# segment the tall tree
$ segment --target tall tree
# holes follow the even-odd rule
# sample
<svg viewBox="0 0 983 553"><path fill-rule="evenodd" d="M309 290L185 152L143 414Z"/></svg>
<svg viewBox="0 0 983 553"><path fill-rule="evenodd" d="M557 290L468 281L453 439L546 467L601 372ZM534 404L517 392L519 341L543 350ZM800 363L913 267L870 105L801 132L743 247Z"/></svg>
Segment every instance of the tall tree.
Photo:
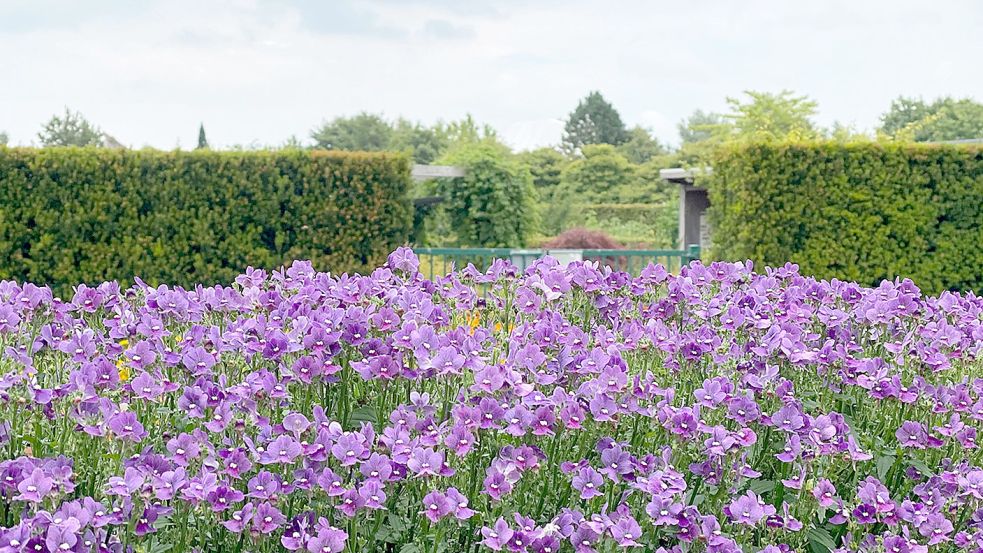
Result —
<svg viewBox="0 0 983 553"><path fill-rule="evenodd" d="M390 124L379 115L363 112L351 117L338 117L329 122L323 124L312 132L311 136L315 141L315 147L322 149L374 151L381 151L389 149L392 141L393 130Z"/></svg>
<svg viewBox="0 0 983 553"><path fill-rule="evenodd" d="M401 117L396 122L392 129L390 149L408 152L416 163L425 164L431 164L447 148L447 139L443 136L433 127L426 127L418 123L413 123Z"/></svg>
<svg viewBox="0 0 983 553"><path fill-rule="evenodd" d="M615 147L606 144L584 145L583 157L572 162L564 170L561 176L562 192L570 197L586 198L593 202L619 202L618 190L622 185L635 185L636 166L630 163Z"/></svg>
<svg viewBox="0 0 983 553"><path fill-rule="evenodd" d="M548 147L544 147L524 152L517 155L518 161L527 168L532 176L534 186L540 193L540 199L546 199L548 193L555 189L561 182L561 174L568 161L566 157L555 149Z"/></svg>
<svg viewBox="0 0 983 553"><path fill-rule="evenodd" d="M6 132L0 131L0 146L4 146L7 145L9 138Z"/></svg>
<svg viewBox="0 0 983 553"><path fill-rule="evenodd" d="M743 92L748 99L726 98L731 111L723 117L732 124L734 132L741 137L764 138L781 138L791 136L814 136L818 131L811 118L816 114L817 104L806 96L796 96L792 91L784 90L778 93L751 91Z"/></svg>
<svg viewBox="0 0 983 553"><path fill-rule="evenodd" d="M618 151L628 159L631 163L638 164L646 163L655 157L667 154L668 150L647 130L639 126L636 126L628 131L628 140L617 147Z"/></svg>
<svg viewBox="0 0 983 553"><path fill-rule="evenodd" d="M882 115L881 132L897 139L919 141L945 141L983 138L983 104L970 98L956 99L949 97L938 98L930 104L921 99L900 97L893 101L888 112Z"/></svg>
<svg viewBox="0 0 983 553"><path fill-rule="evenodd" d="M680 137L683 144L688 144L705 141L724 130L724 120L722 115L715 113L697 110L681 122L677 126Z"/></svg>
<svg viewBox="0 0 983 553"><path fill-rule="evenodd" d="M570 151L579 151L584 145L599 144L619 145L629 140L629 134L617 110L597 91L593 91L586 96L569 116L565 124L563 142L565 148Z"/></svg>
<svg viewBox="0 0 983 553"><path fill-rule="evenodd" d="M201 149L208 149L209 145L206 136L205 130L202 122L199 127L198 138L198 143L196 149L200 150Z"/></svg>
<svg viewBox="0 0 983 553"><path fill-rule="evenodd" d="M73 112L66 106L64 117L54 116L44 125L38 135L43 146L101 146L103 134L100 130L89 122L79 112Z"/></svg>

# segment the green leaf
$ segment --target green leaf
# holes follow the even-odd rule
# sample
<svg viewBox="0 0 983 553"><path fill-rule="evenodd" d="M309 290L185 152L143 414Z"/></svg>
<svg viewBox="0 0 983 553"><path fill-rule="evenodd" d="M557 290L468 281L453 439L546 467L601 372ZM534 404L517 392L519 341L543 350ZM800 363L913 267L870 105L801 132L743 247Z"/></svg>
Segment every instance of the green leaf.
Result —
<svg viewBox="0 0 983 553"><path fill-rule="evenodd" d="M896 461L896 457L892 455L884 455L877 458L876 463L876 468L878 479L883 481L889 471Z"/></svg>
<svg viewBox="0 0 983 553"><path fill-rule="evenodd" d="M758 495L762 495L771 491L775 488L776 484L774 480L763 480L755 479L750 482L749 489Z"/></svg>
<svg viewBox="0 0 983 553"><path fill-rule="evenodd" d="M807 536L811 548L815 551L828 553L837 548L834 538L825 528L817 527L808 529Z"/></svg>
<svg viewBox="0 0 983 553"><path fill-rule="evenodd" d="M354 427L360 423L367 422L371 423L374 427L379 428L381 425L377 409L371 406L364 406L356 409L351 413L350 420L350 426Z"/></svg>

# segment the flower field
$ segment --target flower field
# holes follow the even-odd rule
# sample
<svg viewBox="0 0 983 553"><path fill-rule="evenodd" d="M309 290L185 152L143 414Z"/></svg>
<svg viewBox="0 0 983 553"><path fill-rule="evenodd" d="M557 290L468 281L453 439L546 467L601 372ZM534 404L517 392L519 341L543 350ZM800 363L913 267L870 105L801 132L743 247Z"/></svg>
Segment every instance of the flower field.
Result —
<svg viewBox="0 0 983 553"><path fill-rule="evenodd" d="M226 287L79 286L69 302L34 284L0 283L0 552L371 552L416 553L495 551L547 553L633 551L714 553L983 551L983 454L977 443L983 412L983 300L970 293L926 297L908 280L869 288L802 277L792 265L758 274L745 264L694 262L676 276L653 264L636 277L583 263L564 267L547 258L520 274L503 261L482 273L470 267L431 282L420 275L414 253L402 248L370 276L329 276L300 261L281 272L248 271Z"/></svg>

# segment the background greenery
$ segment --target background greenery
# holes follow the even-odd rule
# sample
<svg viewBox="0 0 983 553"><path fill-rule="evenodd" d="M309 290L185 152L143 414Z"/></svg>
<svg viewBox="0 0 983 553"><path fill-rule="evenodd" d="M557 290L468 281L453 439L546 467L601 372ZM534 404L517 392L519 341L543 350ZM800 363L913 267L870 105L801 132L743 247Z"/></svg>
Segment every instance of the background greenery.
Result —
<svg viewBox="0 0 983 553"><path fill-rule="evenodd" d="M710 218L714 229L712 257L726 259L750 259L760 264L781 265L789 261L799 264L803 274L860 281L871 285L900 276L912 278L924 291L937 292L944 289L983 289L983 271L979 270L983 254L983 145L938 145L874 142L794 141L735 144L717 150L713 175L707 179L711 199Z"/></svg>
<svg viewBox="0 0 983 553"><path fill-rule="evenodd" d="M747 175L749 183L760 182L763 195L794 182L812 182L815 171L833 182L852 182L848 200L857 208L881 203L888 178L903 199L924 189L925 172L939 171L919 162L883 161L883 173L871 180L854 164L852 155L836 153L826 168L815 159L789 153L776 161L783 167L754 173L746 158L733 152L824 140L858 152L895 151L910 143L983 140L983 104L970 98L941 97L933 100L899 97L887 108L877 129L862 131L836 121L828 128L815 122L819 107L812 98L787 90L768 92L750 90L725 100L724 111L697 110L678 124L679 146L663 144L646 127L628 127L615 106L598 91L589 92L567 116L561 143L518 153L502 141L494 129L470 117L427 124L368 113L330 119L313 128L307 141L295 137L278 146L233 146L239 152L266 148L275 159L304 159L311 150L400 152L415 163L463 165L470 170L467 177L415 183L408 188L413 213L409 241L420 246L484 246L535 247L587 236L621 247L677 248L678 190L658 177L660 168L711 166L726 179ZM794 233L774 238L770 229L757 244L752 230L741 236L739 244L717 254L735 258L752 255L777 263L799 258L824 275L850 275L871 281L910 267L913 259L927 256L963 267L975 261L960 257L975 246L952 245L940 239L894 231L890 240L863 239L878 220L903 220L898 214L843 215L846 219L824 223L829 229L806 243L799 239L801 228L812 228L816 211L838 218L843 198L828 193L826 182L798 198L775 197L777 202L797 201L803 218L781 219ZM278 263L290 248L308 247L303 230L262 231L257 247L233 247L181 242L184 230L171 223L177 238L172 253L187 245L190 249L176 269L162 268L158 274L233 274L235 264L260 252L261 263ZM122 259L95 263L94 267L115 267L113 274L125 274L132 264L151 274L149 263L121 260L133 252L170 247L124 237L111 248L72 250L57 269L9 258L6 263L22 274L68 274L68 267L78 266L87 276L98 275L88 257ZM106 150L126 147L78 113L67 108L42 125L38 138L44 146L88 146ZM239 174L187 167L202 174L165 179L198 181L207 172L209 186L236 186ZM976 240L974 233L949 220L951 208L945 206L938 232L955 240ZM2 243L22 257L34 249L55 248L44 241L25 247L20 229ZM344 263L340 254L315 253L313 244L304 257L327 257L344 267L362 265L368 254L357 254ZM72 197L82 184L61 171L50 179L67 187L63 194ZM978 207L963 189L960 219L965 222ZM275 212L270 208L255 220L240 215L238 220L263 228ZM241 232L222 231L223 220L211 232L225 232L233 242L254 243ZM947 163L945 179L973 182L973 166L960 178ZM207 151L211 147L203 123L198 129L197 149ZM310 206L284 205L284 212L308 218ZM960 286L963 277L932 280L931 286ZM116 171L89 167L75 172L84 181L100 171ZM744 203L751 217L769 196ZM304 171L277 168L277 176L289 180ZM817 260L807 247L826 252L833 260ZM737 240L726 227L713 235L725 240ZM241 178L249 190L257 187L255 174ZM760 220L750 219L743 228L754 229ZM201 224L191 214L187 228ZM948 193L926 196L931 203ZM113 153L95 160L116 160ZM331 242L319 236L312 244ZM311 175L299 177L304 187ZM352 230L334 229L348 237ZM0 131L0 145L8 138ZM773 239L784 245L777 251Z"/></svg>
<svg viewBox="0 0 983 553"><path fill-rule="evenodd" d="M295 259L311 259L316 268L334 272L370 270L384 262L388 253L408 240L412 213L408 197L409 163L405 155L288 150L277 152L164 152L86 148L0 149L0 277L51 284L64 293L68 284L117 279L128 283L135 274L152 284L160 282L176 285L228 283L248 266L274 268Z"/></svg>

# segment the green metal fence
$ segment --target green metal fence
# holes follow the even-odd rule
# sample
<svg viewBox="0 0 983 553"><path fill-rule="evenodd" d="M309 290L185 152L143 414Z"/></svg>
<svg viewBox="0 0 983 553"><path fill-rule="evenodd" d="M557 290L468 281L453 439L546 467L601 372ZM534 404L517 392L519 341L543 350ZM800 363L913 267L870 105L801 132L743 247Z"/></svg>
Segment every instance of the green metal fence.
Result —
<svg viewBox="0 0 983 553"><path fill-rule="evenodd" d="M630 250L608 249L535 249L505 248L413 248L420 260L420 270L431 279L437 276L445 275L454 269L460 269L472 263L480 270L485 270L496 259L507 259L520 269L524 269L537 259L546 255L551 255L562 262L567 262L576 260L595 261L621 271L637 274L650 263L658 263L663 265L671 272L678 272L681 266L700 257L700 246L692 245L683 250Z"/></svg>

